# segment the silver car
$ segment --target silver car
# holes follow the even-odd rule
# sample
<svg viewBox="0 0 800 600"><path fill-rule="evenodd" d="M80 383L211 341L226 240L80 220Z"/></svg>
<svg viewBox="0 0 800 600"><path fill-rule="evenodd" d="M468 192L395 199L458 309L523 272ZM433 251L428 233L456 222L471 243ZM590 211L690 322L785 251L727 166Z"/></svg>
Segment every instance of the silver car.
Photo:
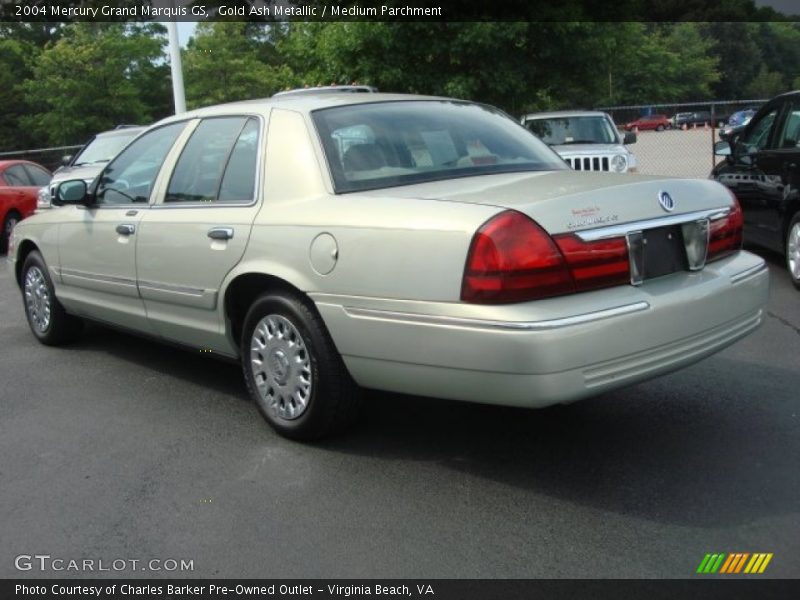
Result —
<svg viewBox="0 0 800 600"><path fill-rule="evenodd" d="M595 111L558 111L554 112L532 113L522 116L522 124L553 149L575 170L613 172L618 173L637 172L638 162L635 156L625 145L636 143L637 135L633 132L620 133L612 119L607 113Z"/></svg>
<svg viewBox="0 0 800 600"><path fill-rule="evenodd" d="M15 230L10 257L33 335L44 344L63 344L78 334L83 320L98 321L240 360L249 392L270 424L283 435L304 440L336 432L354 420L362 387L485 403L537 407L576 400L691 365L758 328L767 298L768 273L763 260L741 249L742 214L734 197L718 182L575 172L523 127L492 107L451 99L383 94L289 96L210 107L163 120L146 131L109 163L90 187L81 179L61 183L56 208L25 220Z"/></svg>

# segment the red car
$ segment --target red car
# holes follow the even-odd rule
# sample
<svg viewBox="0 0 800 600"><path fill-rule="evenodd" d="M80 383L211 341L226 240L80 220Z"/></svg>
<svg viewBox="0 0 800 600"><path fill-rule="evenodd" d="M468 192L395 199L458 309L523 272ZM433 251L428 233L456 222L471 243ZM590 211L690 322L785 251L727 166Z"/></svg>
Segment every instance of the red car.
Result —
<svg viewBox="0 0 800 600"><path fill-rule="evenodd" d="M653 114L640 117L640 118L624 125L624 129L629 131L638 128L638 130L652 130L661 131L672 128L672 124L665 114Z"/></svg>
<svg viewBox="0 0 800 600"><path fill-rule="evenodd" d="M28 161L14 160L0 161L0 222L2 226L0 233L0 253L6 252L10 232L18 221L32 215L36 208L38 191L40 187L48 185L52 176L50 172L40 165Z"/></svg>

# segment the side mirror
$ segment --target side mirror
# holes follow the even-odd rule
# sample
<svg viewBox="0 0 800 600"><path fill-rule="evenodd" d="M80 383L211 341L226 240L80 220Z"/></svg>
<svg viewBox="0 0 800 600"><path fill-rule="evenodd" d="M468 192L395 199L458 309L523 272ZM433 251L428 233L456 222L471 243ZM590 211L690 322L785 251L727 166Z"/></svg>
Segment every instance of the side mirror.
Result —
<svg viewBox="0 0 800 600"><path fill-rule="evenodd" d="M66 155L62 156L61 161L62 166L68 166L71 161L73 157L73 155Z"/></svg>
<svg viewBox="0 0 800 600"><path fill-rule="evenodd" d="M635 132L631 131L628 131L624 133L623 144L627 145L628 144L632 144L636 143L637 139L637 136Z"/></svg>
<svg viewBox="0 0 800 600"><path fill-rule="evenodd" d="M67 205L82 205L86 206L90 204L90 199L88 194L87 183L83 180L70 180L62 183L58 186L55 198L53 203L58 206Z"/></svg>
<svg viewBox="0 0 800 600"><path fill-rule="evenodd" d="M714 154L718 156L729 156L732 154L731 147L728 141L721 141L714 144Z"/></svg>

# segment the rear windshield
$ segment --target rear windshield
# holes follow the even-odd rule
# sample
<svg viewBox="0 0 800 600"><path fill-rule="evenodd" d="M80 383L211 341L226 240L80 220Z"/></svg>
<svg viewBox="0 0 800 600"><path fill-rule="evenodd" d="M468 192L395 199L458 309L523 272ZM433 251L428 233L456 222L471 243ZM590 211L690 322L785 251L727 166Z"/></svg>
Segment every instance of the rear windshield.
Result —
<svg viewBox="0 0 800 600"><path fill-rule="evenodd" d="M501 112L486 106L454 101L401 101L350 105L319 110L312 113L326 156L337 193L395 186L462 177L502 173L567 169L566 164L543 143Z"/></svg>
<svg viewBox="0 0 800 600"><path fill-rule="evenodd" d="M619 144L617 131L605 116L596 116L566 117L554 117L528 120L524 125L548 145L591 144Z"/></svg>

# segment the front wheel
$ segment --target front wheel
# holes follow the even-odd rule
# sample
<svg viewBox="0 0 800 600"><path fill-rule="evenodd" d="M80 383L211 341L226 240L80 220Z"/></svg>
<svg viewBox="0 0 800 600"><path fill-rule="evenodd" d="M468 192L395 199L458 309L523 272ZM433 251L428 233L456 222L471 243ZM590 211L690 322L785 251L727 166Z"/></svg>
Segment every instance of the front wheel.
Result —
<svg viewBox="0 0 800 600"><path fill-rule="evenodd" d="M294 293L264 294L253 303L245 318L241 346L241 352L244 375L248 390L267 422L280 434L291 439L306 440L316 439L341 431L355 420L360 403L360 391L350 376L323 323L312 307Z"/></svg>
<svg viewBox="0 0 800 600"><path fill-rule="evenodd" d="M68 314L55 296L53 285L43 258L38 251L33 251L26 257L22 271L22 289L26 315L31 331L42 344L55 346L64 344L74 339L80 333L83 324L80 319Z"/></svg>
<svg viewBox="0 0 800 600"><path fill-rule="evenodd" d="M791 280L795 288L800 289L800 211L794 215L791 221L787 233L785 250L787 266Z"/></svg>

